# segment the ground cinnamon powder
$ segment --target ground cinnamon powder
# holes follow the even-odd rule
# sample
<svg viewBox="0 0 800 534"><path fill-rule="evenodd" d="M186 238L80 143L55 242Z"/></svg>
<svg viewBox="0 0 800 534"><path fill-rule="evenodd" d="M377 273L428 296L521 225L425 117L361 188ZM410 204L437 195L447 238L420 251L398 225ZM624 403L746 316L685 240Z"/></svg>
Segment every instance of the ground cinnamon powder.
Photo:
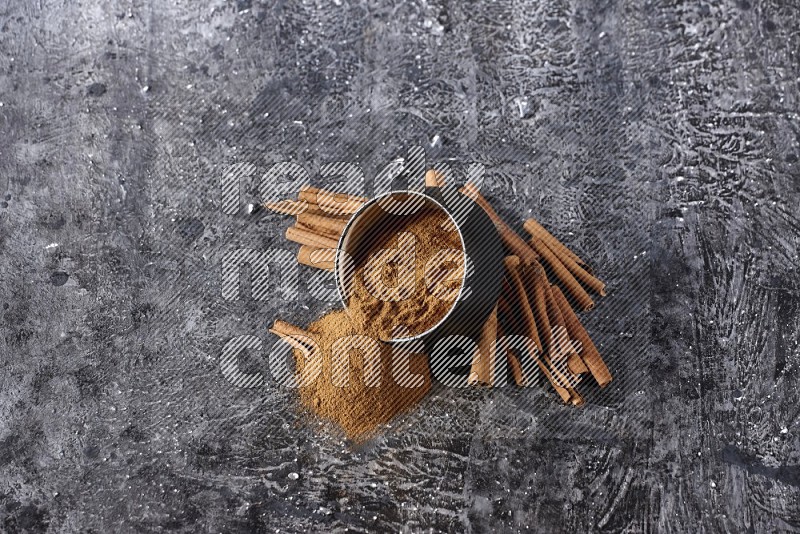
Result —
<svg viewBox="0 0 800 534"><path fill-rule="evenodd" d="M403 337L422 333L440 321L452 306L460 288L463 275L464 259L460 238L447 214L439 210L424 210L417 215L404 218L401 223L391 228L380 229L369 241L369 250L356 259L352 293L347 309L330 312L309 326L307 330L318 346L314 359L319 371L317 378L303 383L303 374L308 365L297 352L297 375L301 382L299 393L302 405L313 413L338 425L351 440L360 441L372 435L377 428L418 403L432 387L427 355L401 352L394 346L381 340L390 339L399 327L405 328ZM413 281L401 277L398 262L409 261L404 249L385 262L373 260L383 251L395 249L408 243L409 235L413 237ZM400 285L406 289L393 295L401 300L387 300L369 281L370 277L382 280L381 288L390 293Z"/></svg>
<svg viewBox="0 0 800 534"><path fill-rule="evenodd" d="M395 328L402 326L408 329L407 336L418 335L431 328L447 314L458 295L463 275L464 258L461 240L452 220L445 212L437 209L426 209L413 216L404 217L395 227L381 228L371 239L368 253L354 259L356 267L352 295L348 302L348 310L357 322L371 323L380 339L392 339ZM391 251L397 251L388 261L382 262L381 251L388 252L383 256L391 256ZM413 280L401 275L413 271Z"/></svg>
<svg viewBox="0 0 800 534"><path fill-rule="evenodd" d="M369 437L377 427L388 422L396 415L405 411L420 401L429 391L431 383L427 356L423 354L409 355L404 373L395 371L391 345L371 337L377 350L377 364L372 373L368 373L370 351L335 346L337 341L353 335L364 335L363 329L358 327L345 310L336 310L327 314L309 326L308 331L318 345L316 356L321 364L320 372L316 379L300 386L299 393L302 405L316 415L335 423L342 429L347 437L355 441L361 441ZM377 380L378 385L368 385L365 376ZM301 362L296 372L301 376L304 368Z"/></svg>

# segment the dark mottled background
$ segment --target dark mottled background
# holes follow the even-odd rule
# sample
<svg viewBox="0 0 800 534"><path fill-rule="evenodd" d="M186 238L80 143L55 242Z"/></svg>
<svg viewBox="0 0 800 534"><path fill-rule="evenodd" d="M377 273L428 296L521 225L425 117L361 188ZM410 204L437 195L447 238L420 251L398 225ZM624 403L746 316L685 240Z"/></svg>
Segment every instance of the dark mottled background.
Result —
<svg viewBox="0 0 800 534"><path fill-rule="evenodd" d="M125 1L2 0L0 15L0 531L69 532L404 530L466 531L800 532L800 386L800 257L800 4L796 1L412 1ZM585 320L617 378L604 392L588 389L586 408L563 408L548 390L478 392L437 388L421 407L366 445L354 450L334 433L297 415L293 392L277 388L267 373L268 323L277 315L303 325L333 305L316 298L331 281L302 269L297 298L281 293L275 280L262 298L254 298L245 276L240 298L227 300L221 294L221 262L236 249L285 249L286 218L243 209L258 198L258 178L276 161L302 164L314 183L336 185L319 170L330 161L359 162L366 180L347 186L372 194L377 170L413 146L424 146L430 161L449 161L458 180L467 161L487 165L487 194L511 222L534 214L595 265L611 292ZM236 388L219 371L224 343L243 334L264 345L238 358L241 369L266 377L258 388ZM239 213L225 214L221 178L237 163L244 169Z"/></svg>

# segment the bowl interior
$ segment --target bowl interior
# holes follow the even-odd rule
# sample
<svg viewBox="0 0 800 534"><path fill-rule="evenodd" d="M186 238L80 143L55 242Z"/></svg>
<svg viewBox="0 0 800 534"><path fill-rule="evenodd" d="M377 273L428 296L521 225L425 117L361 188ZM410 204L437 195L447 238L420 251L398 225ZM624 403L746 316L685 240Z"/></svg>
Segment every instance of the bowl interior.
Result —
<svg viewBox="0 0 800 534"><path fill-rule="evenodd" d="M398 227L406 220L424 210L437 210L446 214L458 234L462 253L465 254L464 237L456 221L438 201L423 193L414 191L397 191L378 196L364 204L350 219L340 237L336 253L334 271L339 298L344 306L348 307L353 290L353 284L357 266L362 264L370 253L377 236L385 232L387 228ZM420 333L405 337L396 337L383 340L391 342L405 342L423 338L442 324L452 312L462 295L466 279L466 267L460 278L458 293L446 314L432 326ZM465 256L462 261L467 261Z"/></svg>

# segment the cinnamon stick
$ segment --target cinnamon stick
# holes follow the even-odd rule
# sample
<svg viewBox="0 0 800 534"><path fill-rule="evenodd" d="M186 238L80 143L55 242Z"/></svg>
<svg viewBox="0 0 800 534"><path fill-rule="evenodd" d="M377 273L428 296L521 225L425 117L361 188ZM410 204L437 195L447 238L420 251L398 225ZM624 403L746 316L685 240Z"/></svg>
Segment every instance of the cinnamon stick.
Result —
<svg viewBox="0 0 800 534"><path fill-rule="evenodd" d="M560 355L555 356L551 353L540 358L549 369L554 381L561 387L571 391L580 381L580 375L574 375L566 368L566 364L559 359ZM570 396L574 396L571 392Z"/></svg>
<svg viewBox="0 0 800 534"><path fill-rule="evenodd" d="M584 400L577 390L573 388L568 388L571 397L569 402L575 406L580 406L584 404Z"/></svg>
<svg viewBox="0 0 800 534"><path fill-rule="evenodd" d="M495 225L502 241L507 248L525 264L530 264L538 259L538 254L532 250L530 246L513 230L504 222L478 190L472 183L468 182L460 191L470 198L483 209Z"/></svg>
<svg viewBox="0 0 800 534"><path fill-rule="evenodd" d="M586 366L601 388L605 386L612 381L612 375L586 331L569 305L563 294L557 287L552 287L552 294L555 301L563 314L569 336L581 343L581 350L580 354Z"/></svg>
<svg viewBox="0 0 800 534"><path fill-rule="evenodd" d="M534 219L527 219L523 225L526 231L535 239L540 239L561 262L570 273L588 287L602 296L606 295L604 283L594 276L593 268L551 234L540 224Z"/></svg>
<svg viewBox="0 0 800 534"><path fill-rule="evenodd" d="M569 392L567 388L563 387L555 380L545 364L537 357L536 362L542 372L551 384L564 403L569 403L572 397L571 393Z"/></svg>
<svg viewBox="0 0 800 534"><path fill-rule="evenodd" d="M468 378L468 384L476 384L492 386L494 383L494 370L498 321L497 318L497 305L492 312L482 328L479 339L473 358L469 377Z"/></svg>
<svg viewBox="0 0 800 534"><path fill-rule="evenodd" d="M574 298L582 310L590 310L594 307L594 303L587 293L580 284L552 251L547 246L543 241L537 238L533 238L530 242L532 247L540 254L545 261L551 268L556 278L563 283L565 287Z"/></svg>
<svg viewBox="0 0 800 534"><path fill-rule="evenodd" d="M531 217L523 223L523 227L532 237L540 239L545 242L552 251L561 259L563 257L569 257L577 264L587 271L588 273L593 274L593 268L570 249L556 238L537 221Z"/></svg>
<svg viewBox="0 0 800 534"><path fill-rule="evenodd" d="M549 359L540 349L538 354L532 355L533 361L539 368L542 373L560 397L564 403L569 403L576 398L580 398L576 391L569 386L569 381L553 367ZM514 375L518 385L527 385L528 380L520 364L520 369L522 373L521 381L517 381L515 368L520 362L519 358L510 351L506 349L506 353ZM554 372L558 377L554 377ZM509 314L512 319L514 316ZM503 302L502 298L499 303Z"/></svg>
<svg viewBox="0 0 800 534"><path fill-rule="evenodd" d="M282 201L261 204L266 209L278 213L290 215L309 214L321 215L327 217L341 219L350 215L338 215L329 213L322 210L315 204L300 200L280 200Z"/></svg>
<svg viewBox="0 0 800 534"><path fill-rule="evenodd" d="M307 227L321 232L329 236L338 239L341 235L348 221L340 219L322 215L306 213L302 213L297 216L297 222Z"/></svg>
<svg viewBox="0 0 800 534"><path fill-rule="evenodd" d="M267 329L272 333L280 337L295 349L299 350L307 359L310 356L315 348L313 339L307 332L296 326L281 320L276 320L271 328Z"/></svg>
<svg viewBox="0 0 800 534"><path fill-rule="evenodd" d="M541 352L543 348L538 332L532 310L530 305L521 279L519 275L518 269L520 265L520 258L512 255L504 258L504 263L506 275L505 279L511 292L512 301L517 302L522 318L522 323L524 327L524 334L534 341L537 347Z"/></svg>
<svg viewBox="0 0 800 534"><path fill-rule="evenodd" d="M532 309L538 330L541 334L544 347L543 354L551 348L552 344L551 331L551 326L547 314L545 291L544 287L549 286L543 267L537 263L526 267L523 271L528 286L528 290L532 297L528 300L532 301Z"/></svg>
<svg viewBox="0 0 800 534"><path fill-rule="evenodd" d="M318 205L321 210L329 214L338 215L353 215L363 204L363 202L351 200L339 200L333 197L319 196L318 199Z"/></svg>
<svg viewBox="0 0 800 534"><path fill-rule="evenodd" d="M551 291L551 286L545 284L544 291L548 320L551 327L551 344L548 349L547 356L543 359L549 364L555 378L561 382L564 387L571 389L580 381L580 377L575 375L568 370L566 361L572 348L572 344L568 344L567 333L562 315L554 298ZM574 396L574 392L570 391L571 396Z"/></svg>
<svg viewBox="0 0 800 534"><path fill-rule="evenodd" d="M425 185L428 187L443 187L445 184L444 173L431 169L426 171L425 178Z"/></svg>
<svg viewBox="0 0 800 534"><path fill-rule="evenodd" d="M280 336L285 336L290 335L310 338L309 334L301 328L279 319L274 321L270 331Z"/></svg>
<svg viewBox="0 0 800 534"><path fill-rule="evenodd" d="M512 352L508 347L502 346L516 383L520 386L527 386L529 382L528 374L532 371L528 367L523 367L520 356ZM519 327L519 323L517 314L513 313L509 301L509 297L502 295L498 300L498 317L504 317L507 325L511 327L515 332L519 332L525 329ZM539 355L543 354L542 346L536 344L537 353L530 355L533 361L538 359ZM498 328L498 338L502 338L504 334L499 323ZM506 289L510 290L510 286L504 281ZM537 337L533 341L536 343L541 343Z"/></svg>
<svg viewBox="0 0 800 534"><path fill-rule="evenodd" d="M505 319L506 325L510 327L512 331L519 332L524 329L519 326L518 315L512 311L511 303L509 301L511 298L511 292L510 285L505 281L503 281L503 290L497 302L498 308L498 316Z"/></svg>
<svg viewBox="0 0 800 534"><path fill-rule="evenodd" d="M513 377L515 384L521 387L526 387L528 384L528 369L523 368L522 364L518 355L513 352L506 342L505 333L502 324L502 322L498 321L497 333L498 343L497 350L504 354L509 368ZM498 300L498 317L502 306L500 305L505 302L502 298ZM533 358L537 357L533 354Z"/></svg>
<svg viewBox="0 0 800 534"><path fill-rule="evenodd" d="M582 283L601 296L606 296L605 285L603 282L591 274L571 258L566 256L559 256L559 259L569 272Z"/></svg>
<svg viewBox="0 0 800 534"><path fill-rule="evenodd" d="M572 346L568 344L568 334L563 316L559 307L553 295L553 285L545 284L544 289L548 320L551 326L551 339L552 343L548 352L555 361L559 362L566 359Z"/></svg>
<svg viewBox="0 0 800 534"><path fill-rule="evenodd" d="M287 228L285 235L288 240L296 242L302 245L310 245L316 248L329 248L336 249L338 245L338 240L325 236L319 234L308 228L296 225Z"/></svg>
<svg viewBox="0 0 800 534"><path fill-rule="evenodd" d="M523 387L527 386L527 375L521 364L519 357L511 351L505 342L505 333L501 321L498 320L497 329L497 342L496 351L501 351L505 356L508 367L511 371L512 376L516 385ZM498 299L498 319L500 314L500 303L503 299Z"/></svg>
<svg viewBox="0 0 800 534"><path fill-rule="evenodd" d="M589 371L584 362L578 353L571 353L567 359L567 366L571 373L578 375Z"/></svg>
<svg viewBox="0 0 800 534"><path fill-rule="evenodd" d="M313 186L303 186L298 193L298 200L305 200L311 203L318 204L319 196L327 196L343 202L355 202L363 204L368 201L367 197L331 191Z"/></svg>
<svg viewBox="0 0 800 534"><path fill-rule="evenodd" d="M297 260L301 264L329 271L334 271L336 250L327 248L318 248L308 245L302 245L298 251Z"/></svg>
<svg viewBox="0 0 800 534"><path fill-rule="evenodd" d="M512 375L514 379L516 384L521 387L527 386L527 379L523 371L520 363L516 355L507 350L507 360L512 371Z"/></svg>
<svg viewBox="0 0 800 534"><path fill-rule="evenodd" d="M298 194L298 199L317 205L324 212L335 215L347 215L355 213L368 199L364 197L341 193L337 193L314 187L309 186L302 189Z"/></svg>
<svg viewBox="0 0 800 534"><path fill-rule="evenodd" d="M304 212L310 208L310 204L304 201L282 200L281 201L269 203L264 203L263 207L268 210L278 213L290 215L297 215Z"/></svg>
<svg viewBox="0 0 800 534"><path fill-rule="evenodd" d="M317 193L321 190L317 187L307 185L307 186L302 186L297 195L298 200L305 201L312 204L316 204L317 200L316 201Z"/></svg>
<svg viewBox="0 0 800 534"><path fill-rule="evenodd" d="M516 385L523 387L527 386L527 378L522 368L522 366L517 356L509 350L505 350L506 354L507 361L511 370Z"/></svg>

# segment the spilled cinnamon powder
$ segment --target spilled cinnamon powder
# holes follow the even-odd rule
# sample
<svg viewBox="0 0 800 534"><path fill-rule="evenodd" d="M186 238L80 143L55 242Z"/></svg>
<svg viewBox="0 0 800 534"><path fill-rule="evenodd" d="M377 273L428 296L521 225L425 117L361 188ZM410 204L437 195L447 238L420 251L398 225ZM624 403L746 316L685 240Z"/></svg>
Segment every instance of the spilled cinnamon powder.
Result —
<svg viewBox="0 0 800 534"><path fill-rule="evenodd" d="M403 338L423 333L443 319L457 298L463 280L464 256L460 238L450 218L442 210L426 210L405 218L393 228L379 228L368 242L370 248L356 257L353 283L347 309L330 312L310 325L307 330L317 343L314 364L319 373L315 379L303 381L303 373L310 367L297 352L297 375L300 380L299 394L302 405L313 413L338 425L349 439L360 441L369 437L377 428L418 403L430 389L431 381L427 355L409 352L384 341L396 336L399 328Z"/></svg>
<svg viewBox="0 0 800 534"><path fill-rule="evenodd" d="M336 310L327 314L310 325L308 331L318 344L315 356L321 364L317 378L298 388L302 405L313 413L338 425L351 440L361 441L371 436L374 430L415 405L425 396L431 387L430 372L426 354L393 355L391 345L364 334L364 329L357 327L345 310ZM362 336L369 341L360 346L349 345L349 336ZM298 358L297 374L302 375L304 368L302 358Z"/></svg>

